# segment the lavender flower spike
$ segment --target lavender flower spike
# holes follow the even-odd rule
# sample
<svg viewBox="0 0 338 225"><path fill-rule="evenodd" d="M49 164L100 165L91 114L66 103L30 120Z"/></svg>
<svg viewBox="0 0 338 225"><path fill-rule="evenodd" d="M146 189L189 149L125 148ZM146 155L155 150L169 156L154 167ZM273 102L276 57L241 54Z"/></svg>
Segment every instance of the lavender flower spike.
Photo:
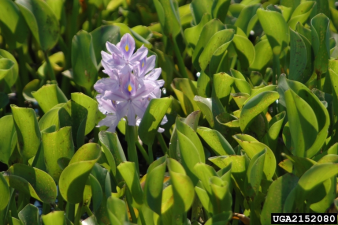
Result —
<svg viewBox="0 0 338 225"><path fill-rule="evenodd" d="M107 42L106 45L107 50L111 53L111 55L101 50L102 60L102 65L106 71L117 70L121 69L127 65L132 70L134 66L140 65L140 60L145 58L148 53L148 49L143 46L134 53L135 47L135 42L133 38L130 34L126 33L121 39L121 41L116 45Z"/></svg>

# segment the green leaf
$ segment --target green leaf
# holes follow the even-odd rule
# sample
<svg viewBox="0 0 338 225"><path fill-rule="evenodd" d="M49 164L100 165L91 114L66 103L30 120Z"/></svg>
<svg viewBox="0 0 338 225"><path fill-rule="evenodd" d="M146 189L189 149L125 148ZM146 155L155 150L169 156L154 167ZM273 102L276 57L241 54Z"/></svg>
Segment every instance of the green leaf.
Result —
<svg viewBox="0 0 338 225"><path fill-rule="evenodd" d="M202 183L206 191L210 194L211 194L211 186L209 182L210 178L214 176L218 177L217 176L217 174L215 170L210 166L204 163L197 163L194 167L195 171L196 169L196 174L198 178Z"/></svg>
<svg viewBox="0 0 338 225"><path fill-rule="evenodd" d="M75 129L79 129L80 126L85 116L84 117L85 112L89 113L87 115L85 125L86 123L84 134L86 135L90 133L95 126L98 109L98 104L96 101L82 93L71 93L71 97L72 103L71 102L72 110L72 115L71 113L73 124L73 129L73 133L77 134L77 130L74 130Z"/></svg>
<svg viewBox="0 0 338 225"><path fill-rule="evenodd" d="M271 149L276 149L277 144L279 135L282 128L286 113L284 111L276 115L270 120L269 125L269 129L267 134L266 135L269 145Z"/></svg>
<svg viewBox="0 0 338 225"><path fill-rule="evenodd" d="M253 4L247 6L242 9L234 25L238 27L242 30L243 30L246 35L249 35L251 29L247 29L249 28L248 26L250 22L256 19L257 20L256 12L257 10L260 6L260 4Z"/></svg>
<svg viewBox="0 0 338 225"><path fill-rule="evenodd" d="M59 189L62 196L66 201L75 204L81 202L83 198L83 192L90 173L95 164L99 158L101 151L100 146L94 143L88 143L79 148L74 155L66 168L62 172L59 181Z"/></svg>
<svg viewBox="0 0 338 225"><path fill-rule="evenodd" d="M233 137L243 149L248 156L251 160L254 156L263 150L266 149L266 154L263 171L267 180L270 180L273 176L275 172L276 168L276 159L274 154L270 148L264 144L259 142L254 138L248 135L242 134L238 134L233 136Z"/></svg>
<svg viewBox="0 0 338 225"><path fill-rule="evenodd" d="M226 224L231 220L232 216L232 212L230 211L226 212L223 212L212 217L206 221L205 225L217 225Z"/></svg>
<svg viewBox="0 0 338 225"><path fill-rule="evenodd" d="M65 67L66 61L64 53L61 51L59 52L57 52L50 56L48 58L54 71L54 73L60 73ZM45 79L48 77L48 73L50 73L49 68L49 66L45 60L42 65L38 68L38 72L37 70L40 79Z"/></svg>
<svg viewBox="0 0 338 225"><path fill-rule="evenodd" d="M145 190L146 200L149 207L152 210L159 215L161 215L162 195L163 185L163 181L166 168L166 156L163 156L151 164L148 169L147 174L145 186Z"/></svg>
<svg viewBox="0 0 338 225"><path fill-rule="evenodd" d="M195 96L194 99L198 106L201 110L203 114L206 118L211 128L212 128L216 127L217 123L215 123L215 117L224 112L226 112L225 111L219 99L212 97L214 98L204 98L199 96Z"/></svg>
<svg viewBox="0 0 338 225"><path fill-rule="evenodd" d="M212 14L211 12L213 4L216 4L212 2L214 1L208 0L193 0L190 5L190 9L193 17L193 21L195 25L199 24L203 23L204 18L206 14ZM215 18L215 16L212 17Z"/></svg>
<svg viewBox="0 0 338 225"><path fill-rule="evenodd" d="M50 84L52 85L45 85L38 90L39 91L32 92L33 97L38 101L39 105L41 108L45 113L55 106L60 103L65 103L68 101L67 97L63 94L62 90L56 85L54 84Z"/></svg>
<svg viewBox="0 0 338 225"><path fill-rule="evenodd" d="M267 37L273 52L275 55L279 55L284 48L288 45L289 41L289 30L287 25L283 17L280 13L273 11L269 11L261 9L258 9L257 12L258 18L260 22Z"/></svg>
<svg viewBox="0 0 338 225"><path fill-rule="evenodd" d="M231 1L229 0L216 0L215 2L214 0L212 6L211 11L213 18L217 18L222 22L224 22L229 8L231 3Z"/></svg>
<svg viewBox="0 0 338 225"><path fill-rule="evenodd" d="M85 88L88 94L90 93L93 86L97 79L97 64L94 49L92 38L90 34L85 31L80 31L73 37L72 41L71 58L73 73L74 82L79 85Z"/></svg>
<svg viewBox="0 0 338 225"><path fill-rule="evenodd" d="M99 135L99 139L102 145L109 151L110 151L113 156L117 166L118 165L121 163L126 161L126 157L123 150L120 142L118 138L118 136L116 132L114 133L104 131L100 131Z"/></svg>
<svg viewBox="0 0 338 225"><path fill-rule="evenodd" d="M290 39L291 45L290 54L289 79L292 80L303 81L305 80L304 76L308 74L303 73L307 64L307 49L305 44L301 36L296 32L291 29L290 30Z"/></svg>
<svg viewBox="0 0 338 225"><path fill-rule="evenodd" d="M328 68L328 60L330 57L330 49L329 40L330 36L329 25L330 21L328 17L327 17L323 14L319 14L314 17L311 20L312 45L314 52L315 57L314 66L315 71L319 79L321 75L327 72Z"/></svg>
<svg viewBox="0 0 338 225"><path fill-rule="evenodd" d="M138 130L140 138L144 143L148 145L148 146L153 144L156 135L158 131L157 130L161 122L172 102L172 99L168 98L162 98L158 99L152 99L147 107L147 108L142 119Z"/></svg>
<svg viewBox="0 0 338 225"><path fill-rule="evenodd" d="M205 48L204 49L198 59L200 67L202 71L205 71L207 67L210 62L213 55L218 48L222 46L225 45L229 46L234 36L234 30L230 29L225 29L227 30L222 30L215 33L206 44ZM224 50L222 51L226 50L226 46Z"/></svg>
<svg viewBox="0 0 338 225"><path fill-rule="evenodd" d="M262 40L255 45L255 55L254 60L250 66L250 70L257 71L261 72L259 73L264 73L269 63L272 58L273 54L268 40L267 39L263 39L265 40Z"/></svg>
<svg viewBox="0 0 338 225"><path fill-rule="evenodd" d="M105 25L97 28L90 33L92 37L92 43L95 55L96 63L98 65L100 64L101 60L101 51L105 50L106 52L106 42L108 41L113 44L117 44L119 42L120 38L120 34L119 30L120 30L118 26L110 25Z"/></svg>
<svg viewBox="0 0 338 225"><path fill-rule="evenodd" d="M134 162L127 162L127 161L119 164L117 168L131 193L133 198L133 206L139 209L142 207L143 201L143 191L141 187L137 172L136 167Z"/></svg>
<svg viewBox="0 0 338 225"><path fill-rule="evenodd" d="M256 154L252 157L247 170L247 178L245 184L245 191L247 196L251 197L256 194L258 194L259 189L263 176L264 163L266 156L266 149L264 149Z"/></svg>
<svg viewBox="0 0 338 225"><path fill-rule="evenodd" d="M192 56L192 61L195 68L199 71L201 70L199 63L199 58L207 44L213 35L217 32L221 30L225 29L225 25L220 22L219 20L215 19L212 20L205 24L201 32L197 43Z"/></svg>
<svg viewBox="0 0 338 225"><path fill-rule="evenodd" d="M314 1L305 1L307 2L302 2L294 11L289 21L288 22L289 27L294 30L296 27L297 23L304 24L308 19L313 9L316 4Z"/></svg>
<svg viewBox="0 0 338 225"><path fill-rule="evenodd" d="M13 1L9 0L1 0L0 5L5 8L7 9L2 11L2 13L0 17L0 26L2 35L6 41L6 42L9 46L10 49L14 49L19 47L23 44L26 43L29 33L27 25L18 7Z"/></svg>
<svg viewBox="0 0 338 225"><path fill-rule="evenodd" d="M178 146L181 157L181 162L184 168L188 175L192 180L193 183L196 184L198 180L195 172L194 167L197 163L206 161L205 160L205 156L200 154L193 142L186 136L178 130L176 130L178 139Z"/></svg>
<svg viewBox="0 0 338 225"><path fill-rule="evenodd" d="M52 212L51 212L46 215L42 215L41 218L44 224L47 225L51 225L55 224L62 225L66 225L65 213L64 211L54 211Z"/></svg>
<svg viewBox="0 0 338 225"><path fill-rule="evenodd" d="M285 93L287 111L288 115L293 115L288 118L289 119L289 123L291 135L292 145L292 153L297 156L302 157L306 157L306 152L313 144L317 136L318 130L318 124L316 116L310 105L300 97L292 90L287 90Z"/></svg>
<svg viewBox="0 0 338 225"><path fill-rule="evenodd" d="M12 115L8 115L1 118L0 119L0 127L2 127L2 129L0 129L0 161L8 165L9 165L9 161L12 154L15 148L17 141L16 129L15 129L13 117Z"/></svg>
<svg viewBox="0 0 338 225"><path fill-rule="evenodd" d="M103 191L101 186L98 180L91 174L90 173L89 180L91 187L92 191L92 195L93 203L92 201L93 207L93 213L97 213L98 209L99 209L103 199Z"/></svg>
<svg viewBox="0 0 338 225"><path fill-rule="evenodd" d="M191 55L197 44L198 40L196 37L199 36L202 31L203 28L206 23L211 20L211 18L210 14L203 14L203 16L201 20L198 24L198 25L188 28L184 30L184 35L186 42L187 47L189 55ZM191 7L193 7L193 3L191 3ZM195 0L192 2L197 1ZM202 1L205 2L207 1Z"/></svg>
<svg viewBox="0 0 338 225"><path fill-rule="evenodd" d="M18 64L14 56L10 53L9 52L2 49L0 49L0 83L3 79L7 85L8 91L9 91L11 87L15 84L19 74L19 69ZM1 16L0 18L1 20Z"/></svg>
<svg viewBox="0 0 338 225"><path fill-rule="evenodd" d="M37 207L31 204L27 204L19 213L18 216L22 222L23 224L32 225L39 225L39 211Z"/></svg>
<svg viewBox="0 0 338 225"><path fill-rule="evenodd" d="M18 139L18 149L22 157L27 160L34 156L37 152L40 145L41 136L35 112L32 108L24 108L18 107L14 105L11 105L12 112L17 135Z"/></svg>
<svg viewBox="0 0 338 225"><path fill-rule="evenodd" d="M58 21L55 15L48 5L45 2L37 0L16 0L21 12L35 39L41 47L43 51L47 51L53 48L56 44L59 38L59 33L60 33Z"/></svg>
<svg viewBox="0 0 338 225"><path fill-rule="evenodd" d="M212 213L213 215L217 215L227 211L231 210L232 203L232 199L231 192L229 187L229 183L216 176L214 176L210 178L209 182L211 189L211 195L210 199L212 204Z"/></svg>
<svg viewBox="0 0 338 225"><path fill-rule="evenodd" d="M293 188L295 188L298 182L298 178L295 175L291 174L284 174L286 175L281 176L270 185L266 199L264 203L263 208L261 214L261 221L262 225L266 225L271 224L271 213L282 212L284 207L284 204L289 193L291 192Z"/></svg>
<svg viewBox="0 0 338 225"><path fill-rule="evenodd" d="M227 107L229 102L230 95L232 88L234 80L232 77L225 73L218 73L213 75L213 97L215 97L219 99L223 106Z"/></svg>
<svg viewBox="0 0 338 225"><path fill-rule="evenodd" d="M10 198L10 190L8 185L5 179L1 173L0 174L0 190L2 197L0 203L0 211L4 210L7 206L9 202Z"/></svg>
<svg viewBox="0 0 338 225"><path fill-rule="evenodd" d="M206 127L199 127L197 130L198 133L202 138L209 146L213 151L215 154L220 156L225 155L235 155L235 153L233 149L226 139L216 130L210 129Z"/></svg>
<svg viewBox="0 0 338 225"><path fill-rule="evenodd" d="M171 179L173 191L174 203L173 209L174 211L179 213L186 212L189 210L192 205L194 198L195 193L193 184L191 180L187 175L183 167L176 160L169 158L168 157L167 162L169 171Z"/></svg>
<svg viewBox="0 0 338 225"><path fill-rule="evenodd" d="M197 94L197 90L196 88L197 82L191 81L190 79L184 78L175 78L172 83L171 86L175 93L177 97L177 98L181 104L182 109L185 115L187 115L199 109L195 101L194 100L195 95Z"/></svg>
<svg viewBox="0 0 338 225"><path fill-rule="evenodd" d="M127 214L126 206L124 201L118 198L111 196L107 199L107 207L108 217L111 224L123 225L126 220Z"/></svg>
<svg viewBox="0 0 338 225"><path fill-rule="evenodd" d="M247 70L254 61L255 57L255 48L249 39L240 35L235 34L233 41L236 50L241 67L243 70Z"/></svg>
<svg viewBox="0 0 338 225"><path fill-rule="evenodd" d="M58 160L65 158L71 159L74 154L74 146L71 131L71 127L67 126L55 132L49 133L42 133L42 144L44 155L44 160L46 167L47 171L53 178L57 183L62 171L58 164Z"/></svg>
<svg viewBox="0 0 338 225"><path fill-rule="evenodd" d="M13 164L7 171L4 175L5 178L9 184L10 187L18 190L25 194L29 195L32 197L45 203L54 203L57 195L57 190L56 185L52 177L45 172L39 169L22 164Z"/></svg>
<svg viewBox="0 0 338 225"><path fill-rule="evenodd" d="M279 94L277 92L271 91L267 91L259 94L251 98L250 98L245 102L240 115L240 127L243 132L248 127L255 117L265 110L265 109L279 98Z"/></svg>

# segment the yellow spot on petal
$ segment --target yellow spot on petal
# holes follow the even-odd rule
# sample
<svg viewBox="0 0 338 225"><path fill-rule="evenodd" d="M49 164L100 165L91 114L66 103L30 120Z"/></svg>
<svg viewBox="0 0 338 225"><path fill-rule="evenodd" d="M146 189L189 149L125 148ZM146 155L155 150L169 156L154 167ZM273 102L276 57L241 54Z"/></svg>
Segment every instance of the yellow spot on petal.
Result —
<svg viewBox="0 0 338 225"><path fill-rule="evenodd" d="M125 51L128 52L129 51L129 47L128 43L125 47Z"/></svg>
<svg viewBox="0 0 338 225"><path fill-rule="evenodd" d="M132 87L129 83L128 87L128 91L131 92L132 91Z"/></svg>
<svg viewBox="0 0 338 225"><path fill-rule="evenodd" d="M142 69L144 66L144 62L142 62Z"/></svg>

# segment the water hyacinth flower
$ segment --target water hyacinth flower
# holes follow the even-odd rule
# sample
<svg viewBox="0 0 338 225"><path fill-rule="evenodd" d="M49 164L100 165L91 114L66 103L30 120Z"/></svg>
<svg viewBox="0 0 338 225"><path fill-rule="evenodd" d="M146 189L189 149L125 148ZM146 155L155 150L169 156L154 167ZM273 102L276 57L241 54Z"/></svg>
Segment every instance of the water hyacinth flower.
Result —
<svg viewBox="0 0 338 225"><path fill-rule="evenodd" d="M139 125L146 109L151 99L161 97L161 88L164 84L164 80L158 80L161 73L161 68L154 69L155 65L156 56L147 57L148 49L142 46L134 54L135 44L134 40L129 34L125 34L117 45L107 42L106 47L111 54L102 51L102 65L104 68L103 72L110 77L98 80L94 86L95 90L99 93L96 97L99 104L99 110L107 117L99 122L98 126L105 126L109 127L108 131L115 132L116 126L122 118L127 117L128 121L128 125L132 126ZM162 121L161 126L167 121L166 116ZM159 128L159 132L163 132L163 128Z"/></svg>

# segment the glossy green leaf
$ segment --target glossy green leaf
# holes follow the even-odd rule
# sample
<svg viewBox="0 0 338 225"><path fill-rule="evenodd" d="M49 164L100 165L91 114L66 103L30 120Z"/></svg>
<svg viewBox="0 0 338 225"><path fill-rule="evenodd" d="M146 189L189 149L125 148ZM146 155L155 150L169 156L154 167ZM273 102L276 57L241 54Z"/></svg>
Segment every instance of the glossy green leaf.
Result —
<svg viewBox="0 0 338 225"><path fill-rule="evenodd" d="M203 19L203 18L205 14L209 14L212 15L211 10L212 10L213 2L214 1L208 0L193 0L190 5L190 9L192 13L193 19L195 25L200 24ZM215 18L214 15L213 18Z"/></svg>
<svg viewBox="0 0 338 225"><path fill-rule="evenodd" d="M147 107L138 129L139 135L142 141L149 146L153 144L157 131L158 127L159 127L162 120L171 104L172 100L169 98L162 98L160 99L152 99Z"/></svg>
<svg viewBox="0 0 338 225"><path fill-rule="evenodd" d="M68 100L61 90L57 85L53 84L49 85L46 85L40 88L38 91L32 92L33 97L38 101L39 105L41 108L45 113L47 112L56 105L60 103L66 103Z"/></svg>
<svg viewBox="0 0 338 225"><path fill-rule="evenodd" d="M193 184L191 180L187 175L184 169L176 160L168 158L167 161L169 171L173 188L174 206L173 206L175 211L180 213L185 212L187 212L190 208L193 202L195 193Z"/></svg>
<svg viewBox="0 0 338 225"><path fill-rule="evenodd" d="M7 206L9 202L10 198L10 190L6 180L5 179L1 173L0 174L0 190L2 197L0 203L0 211L4 210Z"/></svg>
<svg viewBox="0 0 338 225"><path fill-rule="evenodd" d="M279 135L282 128L283 124L286 114L285 112L281 112L273 117L270 121L269 124L269 129L267 134L266 135L271 149L276 149L277 144Z"/></svg>
<svg viewBox="0 0 338 225"><path fill-rule="evenodd" d="M14 49L25 43L26 43L29 33L28 28L23 16L20 11L18 7L13 1L9 0L1 0L0 5L2 5L2 7L6 7L6 11L4 9L0 17L0 25L2 34L4 38L9 46L10 49Z"/></svg>
<svg viewBox="0 0 338 225"><path fill-rule="evenodd" d="M207 44L213 35L217 32L221 30L225 29L225 25L220 22L219 20L214 19L205 24L202 30L195 48L192 57L192 61L195 68L200 71L201 69L199 64L199 60L200 56L205 48Z"/></svg>
<svg viewBox="0 0 338 225"><path fill-rule="evenodd" d="M66 61L64 53L60 51L61 52L57 52L52 55L48 57L53 69L55 74L62 72L65 67ZM44 61L42 65L39 67L37 72L39 76L40 79L46 79L47 76L48 78L49 69L46 61Z"/></svg>
<svg viewBox="0 0 338 225"><path fill-rule="evenodd" d="M305 1L307 2L302 2L294 11L289 21L288 20L288 24L291 29L295 29L298 22L299 23L304 24L308 19L315 5L315 2L313 1Z"/></svg>
<svg viewBox="0 0 338 225"><path fill-rule="evenodd" d="M103 145L104 145L107 150L109 150L114 157L114 159L117 165L118 165L121 163L126 161L126 157L123 150L120 142L116 133L107 132L105 131L101 131L99 134L99 139L102 144Z"/></svg>
<svg viewBox="0 0 338 225"><path fill-rule="evenodd" d="M126 212L127 214L126 206L124 201L118 198L111 196L107 199L107 207L108 217L111 224L123 225L126 220Z"/></svg>
<svg viewBox="0 0 338 225"><path fill-rule="evenodd" d="M41 217L41 218L44 224L47 225L57 224L58 225L66 225L65 212L63 211L54 211L42 216Z"/></svg>
<svg viewBox="0 0 338 225"><path fill-rule="evenodd" d="M12 112L17 135L18 139L18 149L20 153L26 161L35 155L40 145L41 137L35 112L32 108L21 108L14 105L11 105Z"/></svg>
<svg viewBox="0 0 338 225"><path fill-rule="evenodd" d="M197 130L198 133L202 138L209 146L213 151L215 154L220 156L225 155L235 155L235 153L233 149L226 139L216 130L210 129L206 127L199 127Z"/></svg>
<svg viewBox="0 0 338 225"><path fill-rule="evenodd" d="M250 124L255 117L262 112L271 104L276 101L279 97L279 93L271 91L266 91L268 92L263 92L249 99L245 102L240 115L240 126L242 131L244 131Z"/></svg>
<svg viewBox="0 0 338 225"><path fill-rule="evenodd" d="M95 164L100 156L101 150L98 144L92 143L88 143L79 148L74 155L70 161L68 165L62 172L59 181L59 189L62 196L65 200L71 203L75 204L81 202L83 198L83 192L90 173Z"/></svg>
<svg viewBox="0 0 338 225"><path fill-rule="evenodd" d="M195 171L196 169L196 174L198 178L202 183L206 191L210 194L211 194L211 187L209 183L210 178L214 176L218 177L217 176L217 174L215 170L210 166L204 163L197 163L194 167Z"/></svg>
<svg viewBox="0 0 338 225"><path fill-rule="evenodd" d="M232 212L230 211L226 212L222 212L221 214L218 214L212 217L206 221L205 225L217 225L226 224L231 220L232 216Z"/></svg>
<svg viewBox="0 0 338 225"><path fill-rule="evenodd" d="M221 21L224 22L231 2L230 0L215 0L217 1L213 1L211 9L211 11L213 18L217 18Z"/></svg>
<svg viewBox="0 0 338 225"><path fill-rule="evenodd" d="M298 182L298 178L295 175L291 174L286 174L282 176L281 176L270 185L266 199L262 210L261 217L261 221L262 225L266 225L271 224L271 219L270 217L271 213L282 212L286 198L291 191L296 186Z"/></svg>
<svg viewBox="0 0 338 225"><path fill-rule="evenodd" d="M266 68L268 64L272 58L272 51L268 40L266 38L255 45L255 55L254 60L250 66L250 69L254 71L265 72Z"/></svg>
<svg viewBox="0 0 338 225"><path fill-rule="evenodd" d="M234 80L232 77L225 73L218 73L213 75L213 96L218 98L222 104L223 106L227 106L229 101L231 91Z"/></svg>
<svg viewBox="0 0 338 225"><path fill-rule="evenodd" d="M234 34L234 30L228 29L224 30L222 30L215 33L206 44L206 45L198 59L200 67L202 71L205 71L215 51L221 46L226 45L230 45L232 38L233 40Z"/></svg>
<svg viewBox="0 0 338 225"><path fill-rule="evenodd" d="M242 30L244 31L244 33L248 35L250 31L248 26L250 22L250 21L254 20L254 17L257 17L256 14L257 9L260 7L260 4L253 4L247 6L242 9L234 25L238 27Z"/></svg>
<svg viewBox="0 0 338 225"><path fill-rule="evenodd" d="M46 203L54 203L57 195L57 190L56 185L54 181L51 176L50 176L45 172L39 169L22 164L14 164L6 171L8 172L3 175L9 184L9 186L35 198L36 199Z"/></svg>
<svg viewBox="0 0 338 225"><path fill-rule="evenodd" d="M305 80L304 77L305 74L303 73L307 64L307 51L306 46L301 36L296 32L291 29L290 30L290 38L291 50L290 54L289 79L292 80L302 81Z"/></svg>
<svg viewBox="0 0 338 225"><path fill-rule="evenodd" d="M27 204L19 213L18 216L23 223L23 224L32 225L39 225L39 211L37 207L31 204Z"/></svg>
<svg viewBox="0 0 338 225"><path fill-rule="evenodd" d="M113 44L117 44L120 39L120 36L119 27L112 25L105 25L97 28L90 33L92 37L92 43L95 55L96 63L98 65L100 64L101 60L101 51L106 50L106 43L107 41Z"/></svg>
<svg viewBox="0 0 338 225"><path fill-rule="evenodd" d="M292 153L297 156L302 157L306 156L306 151L312 146L316 138L318 131L318 124L316 116L310 105L301 98L294 92L292 90L288 90L285 92L287 111L288 115L293 115L289 119L290 130L292 139Z"/></svg>
<svg viewBox="0 0 338 225"><path fill-rule="evenodd" d="M212 213L213 215L217 215L222 213L226 211L230 211L231 210L232 202L232 198L229 186L229 184L227 181L223 181L221 178L214 176L215 177L211 177L209 181L211 189L211 193Z"/></svg>
<svg viewBox="0 0 338 225"><path fill-rule="evenodd" d="M199 40L195 37L199 36L204 26L207 22L211 20L211 18L210 14L204 14L201 20L198 24L198 25L188 28L184 30L184 35L186 42L188 50L189 48L188 52L191 56L192 54L192 52L195 48L198 41ZM193 4L192 2L191 6L191 8Z"/></svg>
<svg viewBox="0 0 338 225"><path fill-rule="evenodd" d="M258 18L268 39L273 52L275 55L279 55L284 48L288 45L289 41L289 31L288 26L285 21L283 17L280 13L273 11L269 11L261 9L258 9L257 12ZM278 24L278 26L275 25Z"/></svg>
<svg viewBox="0 0 338 225"><path fill-rule="evenodd" d="M157 213L159 215L161 215L162 196L163 184L163 180L166 168L166 157L164 156L153 162L149 167L147 172L147 176L145 186L145 190L146 200L148 205L150 209Z"/></svg>
<svg viewBox="0 0 338 225"><path fill-rule="evenodd" d="M171 86L175 93L181 105L183 112L187 115L199 109L195 101L194 102L194 98L197 93L197 88L196 90L197 83L185 78L175 78L172 83Z"/></svg>
<svg viewBox="0 0 338 225"><path fill-rule="evenodd" d="M216 126L215 117L220 114L224 112L226 112L225 111L219 99L215 98L204 98L199 96L195 96L194 99L197 104L201 110L203 114L206 118L211 128L214 128Z"/></svg>
<svg viewBox="0 0 338 225"><path fill-rule="evenodd" d="M264 169L263 169L266 179L270 180L273 176L275 172L276 168L276 161L275 156L271 149L267 146L264 144L259 142L254 138L248 135L242 134L238 134L233 136L240 146L241 146L248 156L248 157L252 159L256 154L260 152L264 149L266 149L266 155L264 165Z"/></svg>
<svg viewBox="0 0 338 225"><path fill-rule="evenodd" d="M247 70L254 61L255 59L255 48L249 39L240 35L235 34L233 41L238 57L238 58L241 64L241 68L244 70Z"/></svg>
<svg viewBox="0 0 338 225"><path fill-rule="evenodd" d="M103 191L101 186L98 180L91 174L90 173L89 180L91 187L92 191L92 195L93 213L97 213L98 210L102 202L103 198Z"/></svg>
<svg viewBox="0 0 338 225"><path fill-rule="evenodd" d="M329 24L330 20L323 14L319 14L312 18L311 20L311 24L312 44L313 48L315 57L314 66L315 71L318 77L327 72L328 68L328 60L330 57L329 39L330 37Z"/></svg>
<svg viewBox="0 0 338 225"><path fill-rule="evenodd" d="M50 133L42 133L42 145L44 153L44 160L46 167L47 171L53 178L57 183L61 174L62 170L57 163L59 159L66 158L71 159L74 153L74 146L71 131L71 127L64 127L58 131Z"/></svg>
<svg viewBox="0 0 338 225"><path fill-rule="evenodd" d="M3 79L4 80L6 84L8 89L10 90L10 89L15 83L18 77L19 73L19 69L18 64L14 56L6 50L0 49L0 83ZM1 20L1 16L0 18Z"/></svg>
<svg viewBox="0 0 338 225"><path fill-rule="evenodd" d="M133 198L133 206L139 209L142 207L143 201L143 190L142 190L138 176L136 167L134 162L127 162L127 161L119 164L117 168L131 193Z"/></svg>
<svg viewBox="0 0 338 225"><path fill-rule="evenodd" d="M94 48L92 37L90 34L85 31L80 31L73 37L72 41L71 58L73 73L73 78L75 83L85 88L89 94L93 86L97 79L97 65Z"/></svg>
<svg viewBox="0 0 338 225"><path fill-rule="evenodd" d="M13 116L9 115L1 118L0 119L0 127L2 127L2 129L0 129L0 161L8 165L9 163L10 156L11 156L13 152L17 142L16 130L14 124Z"/></svg>
<svg viewBox="0 0 338 225"><path fill-rule="evenodd" d="M59 37L59 33L60 33L58 21L55 15L48 5L44 2L37 0L16 0L17 5L18 5L23 16L35 39L39 44L43 51L47 51L53 48L57 42Z"/></svg>

